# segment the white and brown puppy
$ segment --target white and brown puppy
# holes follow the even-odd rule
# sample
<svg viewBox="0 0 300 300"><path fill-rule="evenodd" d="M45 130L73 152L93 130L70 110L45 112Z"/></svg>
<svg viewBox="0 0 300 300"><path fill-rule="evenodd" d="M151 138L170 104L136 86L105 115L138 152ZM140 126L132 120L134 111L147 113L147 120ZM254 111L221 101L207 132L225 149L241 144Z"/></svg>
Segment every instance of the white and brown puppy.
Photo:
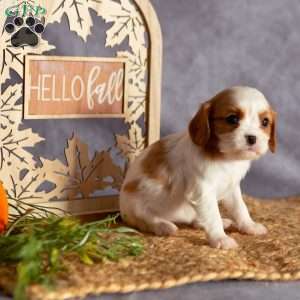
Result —
<svg viewBox="0 0 300 300"><path fill-rule="evenodd" d="M253 88L247 87L234 87L223 91L202 105L190 123L187 131L168 136L151 145L141 153L129 167L120 195L120 206L122 218L130 225L144 231L149 231L159 235L170 235L175 233L177 229L176 223L190 224L195 227L204 229L206 233L211 246L226 249L237 247L237 243L224 232L224 228L233 223L241 232L257 235L267 233L267 229L261 224L255 222L251 217L243 200L240 186L240 182L246 174L252 160L256 160L270 149L274 153L276 145L275 131L276 115L261 92ZM222 219L218 205L221 200L230 215L231 219Z"/></svg>

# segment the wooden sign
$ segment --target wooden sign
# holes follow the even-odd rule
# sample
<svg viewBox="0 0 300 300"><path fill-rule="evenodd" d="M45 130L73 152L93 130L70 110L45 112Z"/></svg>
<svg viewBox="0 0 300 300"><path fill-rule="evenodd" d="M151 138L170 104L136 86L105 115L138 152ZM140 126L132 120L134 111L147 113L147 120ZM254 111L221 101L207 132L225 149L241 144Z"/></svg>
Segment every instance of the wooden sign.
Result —
<svg viewBox="0 0 300 300"><path fill-rule="evenodd" d="M101 58L79 57L68 57L28 55L25 61L25 76L24 85L25 96L24 103L25 107L24 116L25 119L66 118L92 118L115 117L124 117L126 112L127 102L127 64L125 58Z"/></svg>

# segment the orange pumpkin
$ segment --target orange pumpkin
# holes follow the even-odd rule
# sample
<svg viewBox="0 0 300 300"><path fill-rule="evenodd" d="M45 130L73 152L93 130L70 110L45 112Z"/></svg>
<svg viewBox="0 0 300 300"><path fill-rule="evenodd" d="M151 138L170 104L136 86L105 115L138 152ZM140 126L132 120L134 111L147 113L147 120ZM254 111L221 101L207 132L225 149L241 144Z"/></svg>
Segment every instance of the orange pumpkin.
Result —
<svg viewBox="0 0 300 300"><path fill-rule="evenodd" d="M0 183L0 233L4 231L5 230L8 223L8 202L6 192L1 182Z"/></svg>

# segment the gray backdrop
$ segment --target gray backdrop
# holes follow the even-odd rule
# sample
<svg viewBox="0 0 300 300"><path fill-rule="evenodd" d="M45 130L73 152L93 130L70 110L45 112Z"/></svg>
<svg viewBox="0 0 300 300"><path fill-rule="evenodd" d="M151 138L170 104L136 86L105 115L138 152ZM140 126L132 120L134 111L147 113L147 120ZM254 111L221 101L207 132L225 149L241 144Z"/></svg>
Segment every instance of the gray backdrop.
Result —
<svg viewBox="0 0 300 300"><path fill-rule="evenodd" d="M260 89L266 96L278 112L279 121L278 128L278 138L279 144L278 151L275 155L269 154L262 159L254 163L250 172L243 183L244 191L252 195L268 197L300 194L299 178L300 170L299 158L300 136L299 110L300 78L300 4L299 0L175 0L152 0L160 20L163 32L164 42L162 125L162 136L185 128L189 120L201 102L205 101L222 89L235 85L248 85Z"/></svg>

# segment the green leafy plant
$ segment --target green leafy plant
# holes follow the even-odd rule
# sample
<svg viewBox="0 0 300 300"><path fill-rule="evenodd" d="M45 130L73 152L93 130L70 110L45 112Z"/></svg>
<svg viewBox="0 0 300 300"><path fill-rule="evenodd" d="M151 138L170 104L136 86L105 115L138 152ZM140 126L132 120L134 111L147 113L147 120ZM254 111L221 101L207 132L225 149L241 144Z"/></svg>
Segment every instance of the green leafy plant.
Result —
<svg viewBox="0 0 300 300"><path fill-rule="evenodd" d="M24 299L26 293L26 289L29 285L34 283L44 285L49 288L55 286L55 281L56 275L60 272L68 272L67 267L64 263L65 258L72 257L76 257L86 264L91 264L105 260L112 260L116 261L127 256L138 256L143 250L143 244L140 236L136 235L136 231L130 228L115 226L118 215L108 217L103 220L87 223L82 223L77 219L73 217L66 217L50 216L46 218L35 218L28 213L15 220L8 230L5 235L0 236L0 264L16 264L17 274L17 280L14 292L14 300Z"/></svg>

